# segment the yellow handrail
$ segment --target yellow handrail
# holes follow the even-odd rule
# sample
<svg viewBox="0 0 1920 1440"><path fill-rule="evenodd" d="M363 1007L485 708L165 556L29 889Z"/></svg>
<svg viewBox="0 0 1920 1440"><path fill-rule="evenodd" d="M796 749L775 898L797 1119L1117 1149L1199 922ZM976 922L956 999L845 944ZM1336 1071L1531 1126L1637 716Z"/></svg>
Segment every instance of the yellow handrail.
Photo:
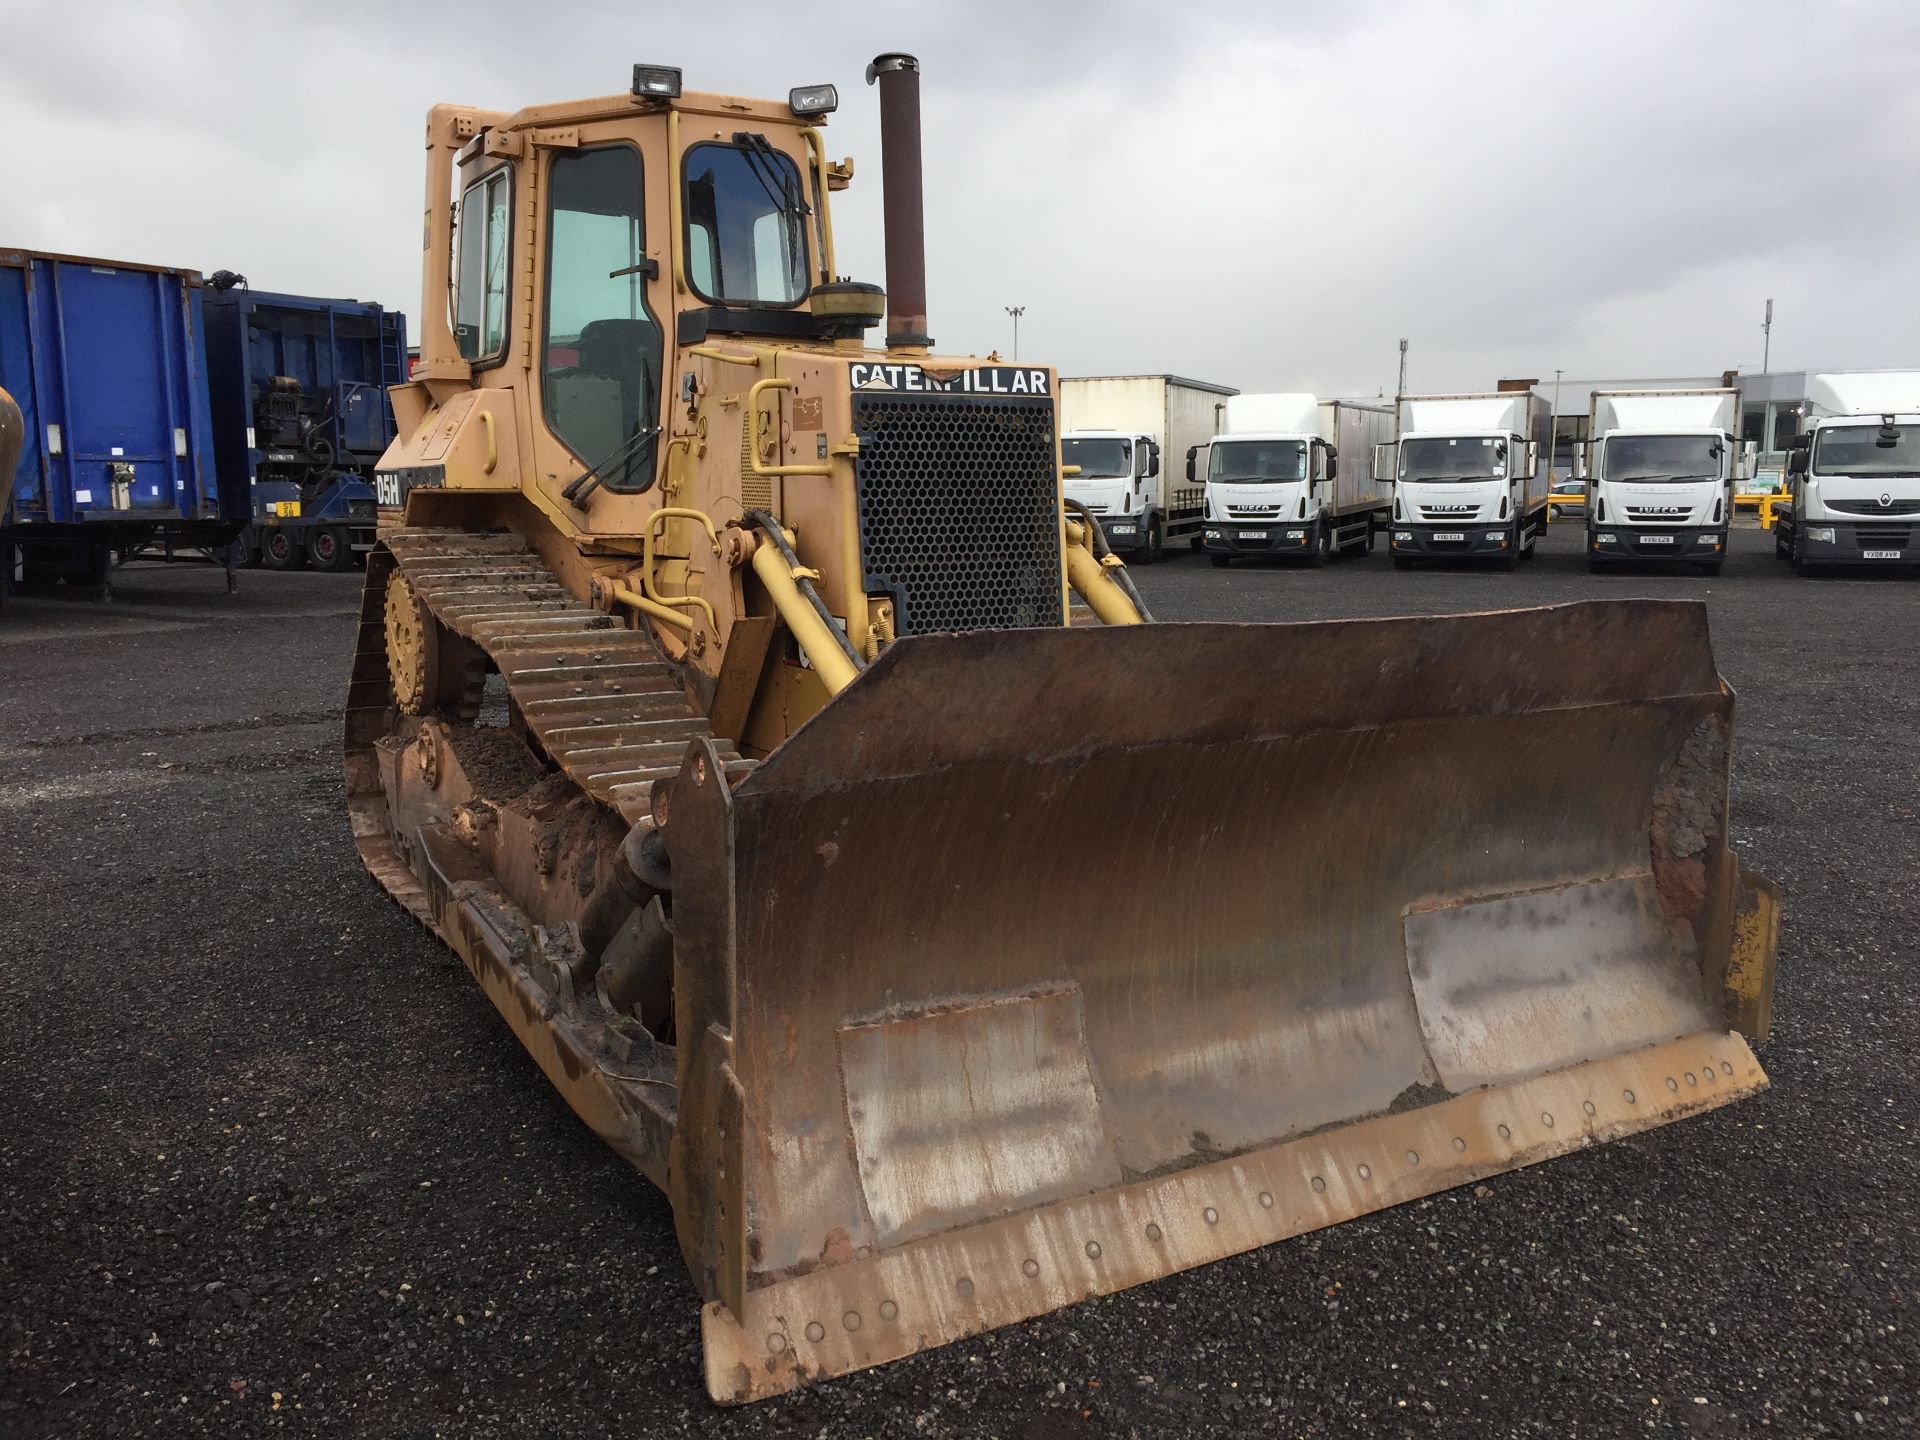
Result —
<svg viewBox="0 0 1920 1440"><path fill-rule="evenodd" d="M717 615L710 602L698 595L669 596L657 592L654 577L654 540L656 531L667 521L678 519L696 521L702 525L709 537L715 557L720 558L722 554L713 522L704 512L688 508L664 506L653 512L643 536L642 565L642 588L646 599L656 606L689 608L697 606L704 611L710 628L718 635Z"/></svg>
<svg viewBox="0 0 1920 1440"><path fill-rule="evenodd" d="M816 194L823 251L821 271L830 279L835 273L834 262L834 247L831 216L828 197L827 163L820 131L809 126L802 133L813 155L817 190Z"/></svg>
<svg viewBox="0 0 1920 1440"><path fill-rule="evenodd" d="M767 389L792 390L793 381L785 378L769 377L757 381L750 387L747 398L748 413L746 419L749 437L749 463L752 474L759 477L771 477L793 475L831 475L833 470L830 463L782 465L764 465L760 459L761 436L759 418L759 398ZM776 401L776 431L777 427L777 405Z"/></svg>

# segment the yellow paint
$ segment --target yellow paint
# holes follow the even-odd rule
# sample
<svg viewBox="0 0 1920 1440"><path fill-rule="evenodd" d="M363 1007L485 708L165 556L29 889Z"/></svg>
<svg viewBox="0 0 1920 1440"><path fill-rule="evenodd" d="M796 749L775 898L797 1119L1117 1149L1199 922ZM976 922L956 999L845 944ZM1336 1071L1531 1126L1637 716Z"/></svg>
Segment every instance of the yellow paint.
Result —
<svg viewBox="0 0 1920 1440"><path fill-rule="evenodd" d="M791 566L775 545L763 541L754 548L751 564L802 651L831 694L837 694L855 679L857 669L842 647L838 635L822 619L799 589L796 580L817 578L817 572Z"/></svg>
<svg viewBox="0 0 1920 1440"><path fill-rule="evenodd" d="M1739 898L1733 922L1732 941L1727 964L1725 984L1730 1026L1755 1040L1764 1040L1769 1032L1780 901L1779 889L1772 881L1751 872L1742 872L1739 878Z"/></svg>
<svg viewBox="0 0 1920 1440"><path fill-rule="evenodd" d="M1107 557L1109 564L1094 556L1086 529L1076 521L1069 521L1066 526L1066 564L1070 584L1103 623L1113 625L1140 624L1143 620L1126 591L1106 572L1121 565L1116 557Z"/></svg>

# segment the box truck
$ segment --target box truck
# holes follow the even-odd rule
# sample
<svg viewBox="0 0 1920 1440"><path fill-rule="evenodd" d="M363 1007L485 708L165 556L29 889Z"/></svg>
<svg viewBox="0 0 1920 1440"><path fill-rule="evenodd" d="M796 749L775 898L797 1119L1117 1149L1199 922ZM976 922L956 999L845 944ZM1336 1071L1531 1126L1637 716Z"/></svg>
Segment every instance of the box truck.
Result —
<svg viewBox="0 0 1920 1440"><path fill-rule="evenodd" d="M1060 383L1062 465L1079 468L1065 476L1065 498L1084 506L1099 522L1112 549L1146 561L1158 559L1169 543L1198 544L1202 522L1202 486L1190 477L1184 481L1165 457L1181 456L1205 442L1219 426L1218 409L1237 392L1227 387L1166 374L1063 378Z"/></svg>
<svg viewBox="0 0 1920 1440"><path fill-rule="evenodd" d="M1741 399L1738 389L1594 391L1591 403L1587 441L1575 460L1588 482L1586 546L1588 568L1594 572L1621 561L1662 561L1689 565L1705 573L1718 573L1724 561L1736 482L1750 475L1755 448L1738 440Z"/></svg>
<svg viewBox="0 0 1920 1440"><path fill-rule="evenodd" d="M1533 553L1547 526L1550 405L1527 387L1488 393L1398 397L1397 438L1374 449L1373 475L1392 483L1391 553L1397 570L1428 560L1494 559L1509 568Z"/></svg>
<svg viewBox="0 0 1920 1440"><path fill-rule="evenodd" d="M1368 460L1373 445L1391 439L1394 416L1386 406L1325 399L1298 392L1234 396L1225 406L1223 426L1203 450L1188 456L1188 477L1204 476L1206 515L1202 544L1218 568L1228 566L1236 556L1278 555L1320 566L1334 552L1366 552L1388 513L1391 493L1369 475Z"/></svg>
<svg viewBox="0 0 1920 1440"><path fill-rule="evenodd" d="M1828 566L1920 565L1920 371L1872 371L1809 376L1806 384L1808 427L1796 438L1788 457L1789 503L1776 509L1775 552L1803 576Z"/></svg>

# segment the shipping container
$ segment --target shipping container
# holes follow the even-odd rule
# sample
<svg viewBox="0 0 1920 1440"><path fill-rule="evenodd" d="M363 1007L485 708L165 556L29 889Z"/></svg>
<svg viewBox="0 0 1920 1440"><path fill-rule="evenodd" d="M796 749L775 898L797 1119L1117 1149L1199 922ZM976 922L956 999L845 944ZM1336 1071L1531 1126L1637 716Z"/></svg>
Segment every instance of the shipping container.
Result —
<svg viewBox="0 0 1920 1440"><path fill-rule="evenodd" d="M373 546L376 516L371 476L395 431L387 388L407 381L405 316L372 303L255 291L227 272L217 272L206 300L208 366L217 462L223 474L245 478L253 522L237 544L237 561L285 569L308 563L319 569L345 569Z"/></svg>
<svg viewBox="0 0 1920 1440"><path fill-rule="evenodd" d="M207 387L202 277L193 270L0 249L0 382L23 411L24 444L12 477L13 528L22 579L105 585L113 562L152 547L224 548L246 519L245 481L219 475L215 462Z"/></svg>

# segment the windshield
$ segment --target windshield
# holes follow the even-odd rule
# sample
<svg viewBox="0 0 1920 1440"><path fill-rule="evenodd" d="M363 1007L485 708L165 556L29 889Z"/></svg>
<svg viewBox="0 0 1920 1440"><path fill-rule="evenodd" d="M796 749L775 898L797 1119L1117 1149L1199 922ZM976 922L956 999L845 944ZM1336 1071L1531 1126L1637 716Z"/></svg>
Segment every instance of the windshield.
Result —
<svg viewBox="0 0 1920 1440"><path fill-rule="evenodd" d="M791 306L808 292L805 227L811 209L804 197L798 168L792 159L773 149L763 135L741 133L732 144L710 142L690 146L685 158L686 272L689 283L704 299L721 303Z"/></svg>
<svg viewBox="0 0 1920 1440"><path fill-rule="evenodd" d="M1507 441L1496 437L1469 437L1405 439L1400 446L1400 479L1419 481L1457 481L1502 478L1506 475Z"/></svg>
<svg viewBox="0 0 1920 1440"><path fill-rule="evenodd" d="M1605 440L1601 474L1607 481L1667 482L1676 483L1720 478L1724 444L1719 437L1708 435L1667 436L1647 435L1643 436L1616 436Z"/></svg>
<svg viewBox="0 0 1920 1440"><path fill-rule="evenodd" d="M1920 426L1884 427L1877 425L1825 427L1817 433L1811 466L1816 473L1884 477L1912 477L1920 474Z"/></svg>
<svg viewBox="0 0 1920 1440"><path fill-rule="evenodd" d="M1307 476L1307 445L1297 440L1245 441L1215 441L1211 447L1208 481L1236 483L1284 483L1301 481Z"/></svg>
<svg viewBox="0 0 1920 1440"><path fill-rule="evenodd" d="M1080 466L1080 475L1068 479L1116 478L1129 476L1131 472L1130 442L1120 438L1097 438L1085 439L1069 438L1062 441L1062 464Z"/></svg>

